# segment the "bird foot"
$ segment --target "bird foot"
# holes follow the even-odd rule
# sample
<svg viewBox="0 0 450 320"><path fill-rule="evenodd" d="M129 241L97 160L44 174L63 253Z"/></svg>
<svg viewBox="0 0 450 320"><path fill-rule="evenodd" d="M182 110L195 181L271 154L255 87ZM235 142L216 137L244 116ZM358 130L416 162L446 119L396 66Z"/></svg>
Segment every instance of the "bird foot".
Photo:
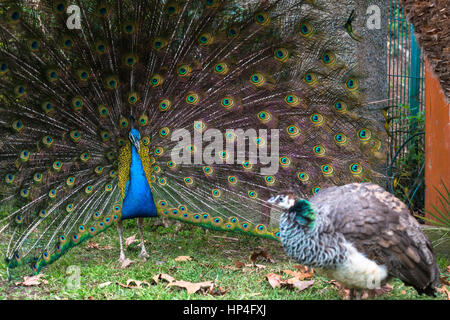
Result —
<svg viewBox="0 0 450 320"><path fill-rule="evenodd" d="M121 265L126 259L125 255L122 253L121 253L119 258L118 261Z"/></svg>
<svg viewBox="0 0 450 320"><path fill-rule="evenodd" d="M145 249L144 250L143 249L139 255L139 259L140 258L145 260L150 257L148 253L147 253Z"/></svg>

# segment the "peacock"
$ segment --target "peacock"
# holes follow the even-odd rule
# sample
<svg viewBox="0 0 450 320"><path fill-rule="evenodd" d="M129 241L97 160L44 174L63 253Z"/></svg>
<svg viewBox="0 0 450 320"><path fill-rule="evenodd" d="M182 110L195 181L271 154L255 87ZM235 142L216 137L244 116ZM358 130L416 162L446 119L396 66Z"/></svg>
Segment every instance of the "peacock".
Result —
<svg viewBox="0 0 450 320"><path fill-rule="evenodd" d="M141 236L141 257L148 257L142 233L144 219L159 216L216 230L231 231L280 241L279 219L282 210L266 201L281 190L295 188L297 195L309 197L326 187L354 182L377 182L383 175L377 170L385 161L385 134L380 123L369 116L364 81L367 76L355 57L358 39L349 32L355 14L342 4L342 16L327 2L311 0L269 1L168 0L108 1L15 0L0 2L0 176L3 181L0 187L0 235L5 246L6 265L9 271L37 273L75 247L117 224L120 241L120 260L124 259L122 222L137 218Z"/></svg>
<svg viewBox="0 0 450 320"><path fill-rule="evenodd" d="M415 288L419 294L434 296L436 287L440 286L440 270L429 239L425 236L416 219L411 215L407 206L397 198L378 185L371 183L352 183L342 186L336 186L323 189L308 200L296 197L293 193L282 194L272 197L269 202L277 205L285 210L280 219L281 242L289 256L305 265L316 267L319 272L332 279L339 281L351 290L350 299L361 299L361 290L378 288L394 277Z"/></svg>

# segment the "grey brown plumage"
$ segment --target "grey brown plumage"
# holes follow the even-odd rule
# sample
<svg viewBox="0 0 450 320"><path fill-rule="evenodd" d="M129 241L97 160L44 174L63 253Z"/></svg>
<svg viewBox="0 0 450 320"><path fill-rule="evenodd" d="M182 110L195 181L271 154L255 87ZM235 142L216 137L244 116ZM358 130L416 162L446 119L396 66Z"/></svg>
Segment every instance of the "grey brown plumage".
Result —
<svg viewBox="0 0 450 320"><path fill-rule="evenodd" d="M383 279L383 283L393 277L398 278L406 284L414 287L420 294L425 293L432 296L435 287L439 285L439 268L430 242L421 229L420 225L410 213L406 205L394 196L379 186L371 183L355 183L337 187L332 187L322 190L308 201L314 212L314 228L305 232L304 226L295 227L292 223L292 217L299 213L291 210L285 214L281 221L281 237L285 247L293 246L295 239L295 234L305 233L306 236L313 237L317 234L318 246L328 247L327 238L339 239L339 245L333 244L335 250L332 254L336 259L329 259L330 263L319 265L326 271L337 268L345 263L348 250L341 243L348 242L366 257L380 266L385 266L388 276ZM283 234L288 227L296 231L290 234L291 239L283 239ZM302 255L290 250L290 254L296 258ZM321 262L319 255L316 262Z"/></svg>

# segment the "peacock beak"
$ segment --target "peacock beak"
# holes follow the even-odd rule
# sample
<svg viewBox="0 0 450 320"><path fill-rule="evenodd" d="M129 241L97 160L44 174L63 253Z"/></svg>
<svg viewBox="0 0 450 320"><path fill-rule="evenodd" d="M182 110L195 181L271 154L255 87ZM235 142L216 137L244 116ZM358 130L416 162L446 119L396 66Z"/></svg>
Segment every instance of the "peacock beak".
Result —
<svg viewBox="0 0 450 320"><path fill-rule="evenodd" d="M134 136L130 133L129 136L129 138L132 144L134 145L138 152L140 152L140 141Z"/></svg>

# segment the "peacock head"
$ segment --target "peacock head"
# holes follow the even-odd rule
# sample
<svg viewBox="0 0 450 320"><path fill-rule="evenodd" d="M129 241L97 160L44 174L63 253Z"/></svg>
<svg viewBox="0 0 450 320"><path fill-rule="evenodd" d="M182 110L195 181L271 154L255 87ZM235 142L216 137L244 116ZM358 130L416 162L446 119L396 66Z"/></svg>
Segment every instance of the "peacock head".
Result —
<svg viewBox="0 0 450 320"><path fill-rule="evenodd" d="M132 146L133 144L139 153L140 151L140 134L138 130L134 128L132 128L129 133L129 139L132 144Z"/></svg>

